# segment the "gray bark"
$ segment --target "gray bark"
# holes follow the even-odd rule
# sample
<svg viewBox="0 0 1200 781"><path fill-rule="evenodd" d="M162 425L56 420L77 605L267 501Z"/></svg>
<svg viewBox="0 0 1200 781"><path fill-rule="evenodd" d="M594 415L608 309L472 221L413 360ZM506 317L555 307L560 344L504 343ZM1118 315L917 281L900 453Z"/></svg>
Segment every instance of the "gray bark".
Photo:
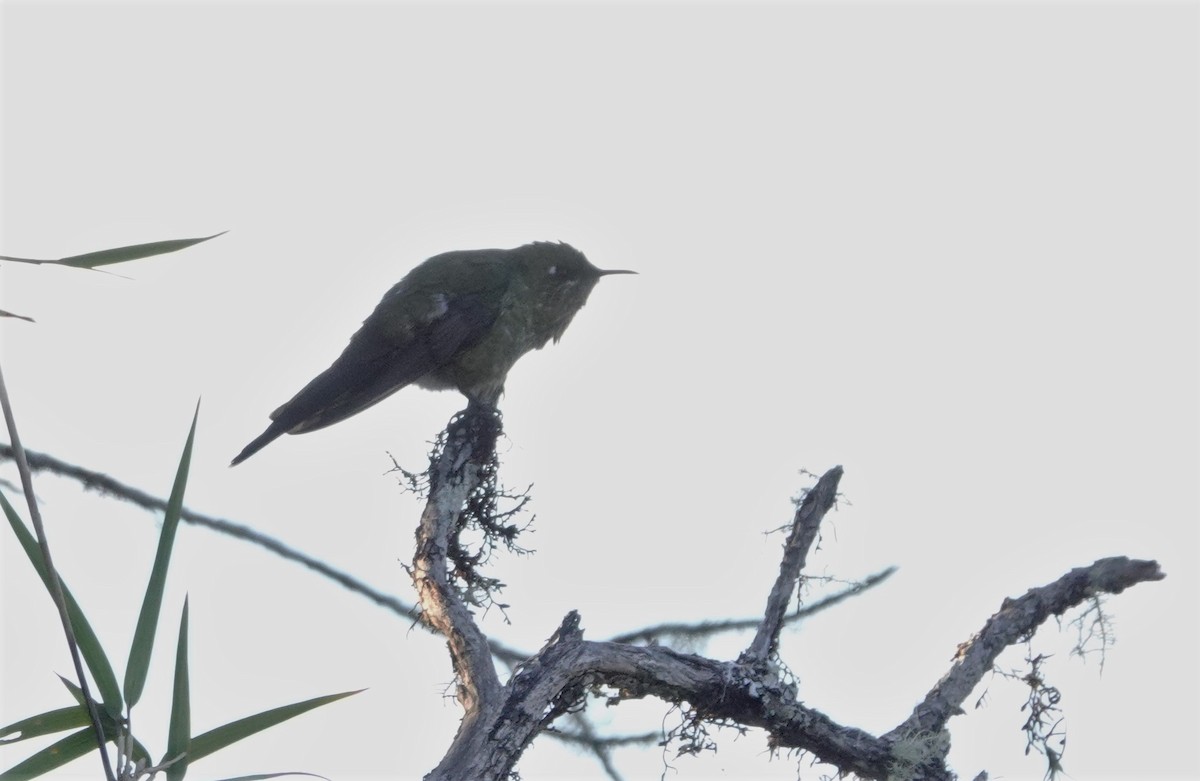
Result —
<svg viewBox="0 0 1200 781"><path fill-rule="evenodd" d="M467 499L480 488L494 437L471 410L450 422L444 448L431 466L429 499L417 533L417 550L412 571L424 622L445 637L458 681L458 698L465 715L444 759L426 777L427 781L500 781L507 779L528 744L559 717L582 707L589 692L601 690L612 699L656 697L668 703L688 705L698 719L733 723L765 730L771 747L804 750L841 771L869 779L926 779L944 781L957 777L944 763L949 747L946 725L1005 648L1020 641L1045 621L1100 593L1117 593L1135 584L1164 578L1156 562L1111 557L1077 569L1016 599L1005 599L999 611L963 647L947 673L904 721L879 736L837 722L797 699L795 688L777 663L776 651L788 604L825 514L834 503L842 469L836 466L825 473L797 508L777 579L753 640L737 661L720 661L660 647L584 640L581 616L572 610L542 649L517 667L507 683L501 686L489 646L452 578L446 555L456 544Z"/></svg>

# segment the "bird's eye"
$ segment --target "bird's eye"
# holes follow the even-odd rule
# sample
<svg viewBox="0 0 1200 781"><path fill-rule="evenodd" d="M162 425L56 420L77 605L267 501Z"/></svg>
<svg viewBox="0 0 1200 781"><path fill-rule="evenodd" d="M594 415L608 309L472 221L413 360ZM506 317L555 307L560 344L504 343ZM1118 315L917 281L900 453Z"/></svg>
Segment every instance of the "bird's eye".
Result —
<svg viewBox="0 0 1200 781"><path fill-rule="evenodd" d="M548 274L553 276L557 274L557 266L556 266L551 265L548 269Z"/></svg>

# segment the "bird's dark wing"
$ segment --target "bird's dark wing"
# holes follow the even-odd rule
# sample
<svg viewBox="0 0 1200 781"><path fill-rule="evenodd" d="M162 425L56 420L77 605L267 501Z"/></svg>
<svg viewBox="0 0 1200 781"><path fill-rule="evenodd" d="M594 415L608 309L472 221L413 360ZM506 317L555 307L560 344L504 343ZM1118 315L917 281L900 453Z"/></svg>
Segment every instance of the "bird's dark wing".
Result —
<svg viewBox="0 0 1200 781"><path fill-rule="evenodd" d="M477 295L444 296L444 310L435 317L402 334L383 327L369 318L354 336L344 352L329 368L309 383L291 400L272 413L271 419L287 426L288 433L301 433L325 427L364 410L451 360L459 351L469 348L482 339L498 315L498 306L491 306L484 297Z"/></svg>
<svg viewBox="0 0 1200 781"><path fill-rule="evenodd" d="M501 296L493 291L476 291L457 294L429 294L404 287L403 281L388 293L333 364L272 413L270 426L232 461L236 465L284 433L302 433L323 428L358 413L448 362L459 352L476 344L484 337L499 314ZM430 304L415 318L397 312L405 312L402 298L417 295L427 296Z"/></svg>

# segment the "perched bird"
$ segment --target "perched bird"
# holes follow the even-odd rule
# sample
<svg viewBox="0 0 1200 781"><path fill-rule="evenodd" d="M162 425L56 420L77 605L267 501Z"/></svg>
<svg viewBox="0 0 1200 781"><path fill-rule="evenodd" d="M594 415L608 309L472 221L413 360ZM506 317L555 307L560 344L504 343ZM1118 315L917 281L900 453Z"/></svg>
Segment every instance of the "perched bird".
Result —
<svg viewBox="0 0 1200 781"><path fill-rule="evenodd" d="M509 371L522 355L559 339L602 275L637 272L597 269L579 251L564 243L536 242L515 248L447 252L428 259L413 269L387 293L333 364L270 415L271 424L233 459L231 466L242 462L281 435L302 433L322 428L351 417L411 383L429 389L457 389L474 402L495 407Z"/></svg>

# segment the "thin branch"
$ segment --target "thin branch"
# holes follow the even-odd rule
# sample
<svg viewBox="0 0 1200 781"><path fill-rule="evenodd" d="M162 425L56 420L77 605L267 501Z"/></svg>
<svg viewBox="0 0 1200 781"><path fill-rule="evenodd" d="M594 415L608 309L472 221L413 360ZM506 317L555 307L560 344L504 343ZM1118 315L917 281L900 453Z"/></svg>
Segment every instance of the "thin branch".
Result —
<svg viewBox="0 0 1200 781"><path fill-rule="evenodd" d="M795 620L806 618L831 608L849 599L860 595L882 583L892 576L898 569L894 566L889 566L883 570L868 576L861 581L853 583L842 590L830 595L821 598L809 605L797 608L785 620L785 624Z"/></svg>
<svg viewBox="0 0 1200 781"><path fill-rule="evenodd" d="M638 736L625 736L621 738L605 738L597 735L591 722L581 711L569 714L579 730L579 734L569 733L547 728L546 734L560 737L564 742L576 744L590 751L611 781L623 781L623 777L612 761L611 749L616 746L633 744L642 745L654 742L658 736L653 732Z"/></svg>
<svg viewBox="0 0 1200 781"><path fill-rule="evenodd" d="M184 507L181 512L181 520L254 544L283 558L300 564L402 617L410 619L418 614L416 606L394 596L380 591L348 573L300 551L284 542L244 524L210 515ZM165 500L120 481L107 474L63 461L44 452L25 450L29 466L34 472L42 471L80 483L83 489L130 503L149 512L164 512L166 507ZM692 623L670 623L631 631L609 638L613 642L645 642L666 634L701 637L728 631L754 629L762 620L746 618ZM842 591L792 612L785 617L784 623L789 624L827 608L840 601L877 585L893 573L891 569L872 575ZM530 653L489 638L490 651L506 664L515 665L529 658ZM14 453L10 445L0 442L0 460L14 460ZM428 631L433 631L428 625L419 624Z"/></svg>
<svg viewBox="0 0 1200 781"><path fill-rule="evenodd" d="M417 615L416 606L378 590L351 575L244 524L185 508L180 512L183 521L251 543L304 566L402 617L411 618ZM107 474L61 460L48 454L26 450L29 467L35 471L45 471L62 478L75 480L86 490L128 502L150 512L164 512L166 507L165 500L122 482ZM736 631L756 628L762 622L758 617L687 623L668 623L630 631L610 638L612 642L645 642L667 634L702 637L728 631ZM785 625L800 620L877 585L893 573L891 569L872 575L842 591L792 612L784 618ZM515 664L529 658L529 653L489 639L493 654L505 662ZM11 446L0 442L0 460L14 460Z"/></svg>
<svg viewBox="0 0 1200 781"><path fill-rule="evenodd" d="M739 631L758 628L762 622L762 618L744 618L713 621L664 623L623 633L609 638L609 642L622 643L652 642L667 636L685 637L699 639L730 631ZM888 567L846 587L836 593L823 597L809 605L799 607L784 617L782 625L786 626L812 616L871 589L885 581L896 571L896 567Z"/></svg>
<svg viewBox="0 0 1200 781"><path fill-rule="evenodd" d="M51 551L32 483L32 472L21 444L2 371L0 371L0 404L7 427L13 453L33 527L38 541L50 594L58 612L83 699L88 712L106 778L110 781L116 781L107 750L107 741L100 718L99 707L91 695L89 682L84 670L80 652L70 618L60 578L52 560Z"/></svg>
<svg viewBox="0 0 1200 781"><path fill-rule="evenodd" d="M380 605L402 616L413 618L416 614L415 606L377 590L351 575L299 551L283 542L248 526L183 508L180 515L184 521L255 544L284 558L301 564ZM87 490L124 500L151 512L165 511L167 501L125 484L105 474L64 462L49 455L32 451L26 451L30 468L39 471L47 471L64 478L75 479ZM0 458L13 459L13 450L9 445L0 443Z"/></svg>
<svg viewBox="0 0 1200 781"><path fill-rule="evenodd" d="M661 738L661 732L657 730L634 734L605 736L596 734L594 725L588 721L583 721L584 713L572 714L573 720L580 728L579 733L558 729L548 730L545 734L557 738L565 743L591 748L596 746L608 749L630 746L642 746L657 743Z"/></svg>
<svg viewBox="0 0 1200 781"><path fill-rule="evenodd" d="M961 705L993 666L995 660L1004 649L1030 635L1048 618L1062 613L1100 593L1118 594L1129 587L1142 582L1162 580L1165 576L1156 561L1132 560L1126 557L1100 559L1089 566L1074 569L1048 585L1031 589L1019 599L1006 598L998 612L988 619L981 631L961 647L950 670L929 692L908 718L884 737L891 738L916 731L940 731L952 716L962 713Z"/></svg>
<svg viewBox="0 0 1200 781"><path fill-rule="evenodd" d="M725 632L740 631L757 628L762 622L762 618L744 618L694 622L675 622L663 623L626 632L610 637L608 642L619 643L639 643L656 642L666 637L682 637L701 639ZM792 614L785 618L785 623L795 620L796 616Z"/></svg>
<svg viewBox="0 0 1200 781"><path fill-rule="evenodd" d="M787 541L779 575L769 596L763 620L753 640L741 657L743 663L765 662L776 650L790 595L795 588L806 561L807 554L816 538L821 521L836 499L838 484L843 473L841 466L835 466L824 474L798 505L792 525L792 530Z"/></svg>

